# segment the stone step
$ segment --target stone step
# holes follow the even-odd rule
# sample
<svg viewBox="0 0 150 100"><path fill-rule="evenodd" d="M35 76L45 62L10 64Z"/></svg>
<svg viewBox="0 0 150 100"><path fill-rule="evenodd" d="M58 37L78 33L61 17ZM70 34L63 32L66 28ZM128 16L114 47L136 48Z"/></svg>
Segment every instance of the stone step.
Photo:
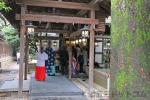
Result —
<svg viewBox="0 0 150 100"><path fill-rule="evenodd" d="M107 91L107 89L95 83L93 83L93 89L95 93L95 94L99 94L103 96L101 97L108 97L109 95L109 91ZM81 84L87 88L89 87L88 82L90 81L87 79L83 79L77 78L76 80ZM84 80L84 81L83 82L83 80Z"/></svg>
<svg viewBox="0 0 150 100"><path fill-rule="evenodd" d="M34 97L29 97L29 100L86 100L88 99L83 96L56 96L58 97L54 96L38 96Z"/></svg>
<svg viewBox="0 0 150 100"><path fill-rule="evenodd" d="M107 88L107 85L108 79L110 76L109 71L110 73L110 69L106 69L94 68L93 77L93 82L105 88ZM84 69L86 72L87 74L89 72L89 68L88 67L84 67Z"/></svg>
<svg viewBox="0 0 150 100"><path fill-rule="evenodd" d="M12 92L13 91L14 92L18 91L18 82L19 84L18 80L15 80L11 81L5 81L1 87L0 88L0 92ZM29 91L29 86L30 80L23 80L23 91Z"/></svg>
<svg viewBox="0 0 150 100"><path fill-rule="evenodd" d="M95 83L93 83L94 91L107 91L107 89ZM78 78L77 81L87 88L89 87L88 83L89 81L87 78L86 80ZM84 80L84 81L83 82L83 80Z"/></svg>
<svg viewBox="0 0 150 100"><path fill-rule="evenodd" d="M43 92L39 90L39 92L37 93L29 93L29 96L79 96L84 95L84 92L69 92L71 91L65 92L59 92L59 90L56 92Z"/></svg>
<svg viewBox="0 0 150 100"><path fill-rule="evenodd" d="M18 72L19 71L11 71L5 79L5 81L10 81L14 80L15 77Z"/></svg>

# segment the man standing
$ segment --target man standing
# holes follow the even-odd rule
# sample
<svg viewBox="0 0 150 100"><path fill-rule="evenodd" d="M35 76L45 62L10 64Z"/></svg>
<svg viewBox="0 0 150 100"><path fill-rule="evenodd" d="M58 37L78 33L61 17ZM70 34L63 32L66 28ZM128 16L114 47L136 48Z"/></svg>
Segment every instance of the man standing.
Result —
<svg viewBox="0 0 150 100"><path fill-rule="evenodd" d="M48 59L45 64L46 66L46 72L48 75L49 76L53 75L51 74L55 75L55 65L54 67L55 63L55 53L51 47L51 41L48 42L48 46L45 51L45 52L48 56ZM53 73L52 74L52 72L53 72Z"/></svg>
<svg viewBox="0 0 150 100"><path fill-rule="evenodd" d="M20 50L18 50L17 55L17 64L20 64Z"/></svg>
<svg viewBox="0 0 150 100"><path fill-rule="evenodd" d="M60 51L60 55L59 53L60 56L61 68L62 73L61 71L62 75L67 74L68 64L69 57L67 49L68 48L64 45L63 45Z"/></svg>

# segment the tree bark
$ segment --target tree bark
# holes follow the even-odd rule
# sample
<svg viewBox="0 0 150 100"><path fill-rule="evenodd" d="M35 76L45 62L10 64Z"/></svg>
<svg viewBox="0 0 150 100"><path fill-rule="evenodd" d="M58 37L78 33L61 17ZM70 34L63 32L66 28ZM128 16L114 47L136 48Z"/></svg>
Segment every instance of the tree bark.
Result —
<svg viewBox="0 0 150 100"><path fill-rule="evenodd" d="M113 100L150 100L150 44L149 46L150 40L150 0L111 0L111 12L112 10L111 17L112 18L111 25L111 60L110 73L111 77L110 79L111 83L110 90L110 99Z"/></svg>

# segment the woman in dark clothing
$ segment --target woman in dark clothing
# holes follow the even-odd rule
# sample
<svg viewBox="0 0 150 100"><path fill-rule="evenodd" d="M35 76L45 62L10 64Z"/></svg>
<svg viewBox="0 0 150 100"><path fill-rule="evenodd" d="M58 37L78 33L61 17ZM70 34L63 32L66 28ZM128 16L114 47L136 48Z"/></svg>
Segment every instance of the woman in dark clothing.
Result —
<svg viewBox="0 0 150 100"><path fill-rule="evenodd" d="M77 59L77 53L76 46L72 46L72 56L76 57L74 58Z"/></svg>
<svg viewBox="0 0 150 100"><path fill-rule="evenodd" d="M67 49L67 47L65 45L63 46L62 47L59 54L60 56L61 70L63 72L60 72L64 75L67 70L68 63L69 57Z"/></svg>
<svg viewBox="0 0 150 100"><path fill-rule="evenodd" d="M83 49L82 48L78 48L78 52L77 56L78 54L77 60L78 58L78 62L80 65L80 73L78 74L83 74L83 66L84 62Z"/></svg>

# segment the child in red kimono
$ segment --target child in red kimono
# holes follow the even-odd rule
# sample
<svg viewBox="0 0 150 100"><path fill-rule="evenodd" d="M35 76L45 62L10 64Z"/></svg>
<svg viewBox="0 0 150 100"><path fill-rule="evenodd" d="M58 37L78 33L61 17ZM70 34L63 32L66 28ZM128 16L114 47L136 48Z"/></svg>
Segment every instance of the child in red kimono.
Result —
<svg viewBox="0 0 150 100"><path fill-rule="evenodd" d="M72 75L73 74L77 73L76 72L76 65L77 63L75 57L73 55L71 63L72 70L71 68Z"/></svg>

